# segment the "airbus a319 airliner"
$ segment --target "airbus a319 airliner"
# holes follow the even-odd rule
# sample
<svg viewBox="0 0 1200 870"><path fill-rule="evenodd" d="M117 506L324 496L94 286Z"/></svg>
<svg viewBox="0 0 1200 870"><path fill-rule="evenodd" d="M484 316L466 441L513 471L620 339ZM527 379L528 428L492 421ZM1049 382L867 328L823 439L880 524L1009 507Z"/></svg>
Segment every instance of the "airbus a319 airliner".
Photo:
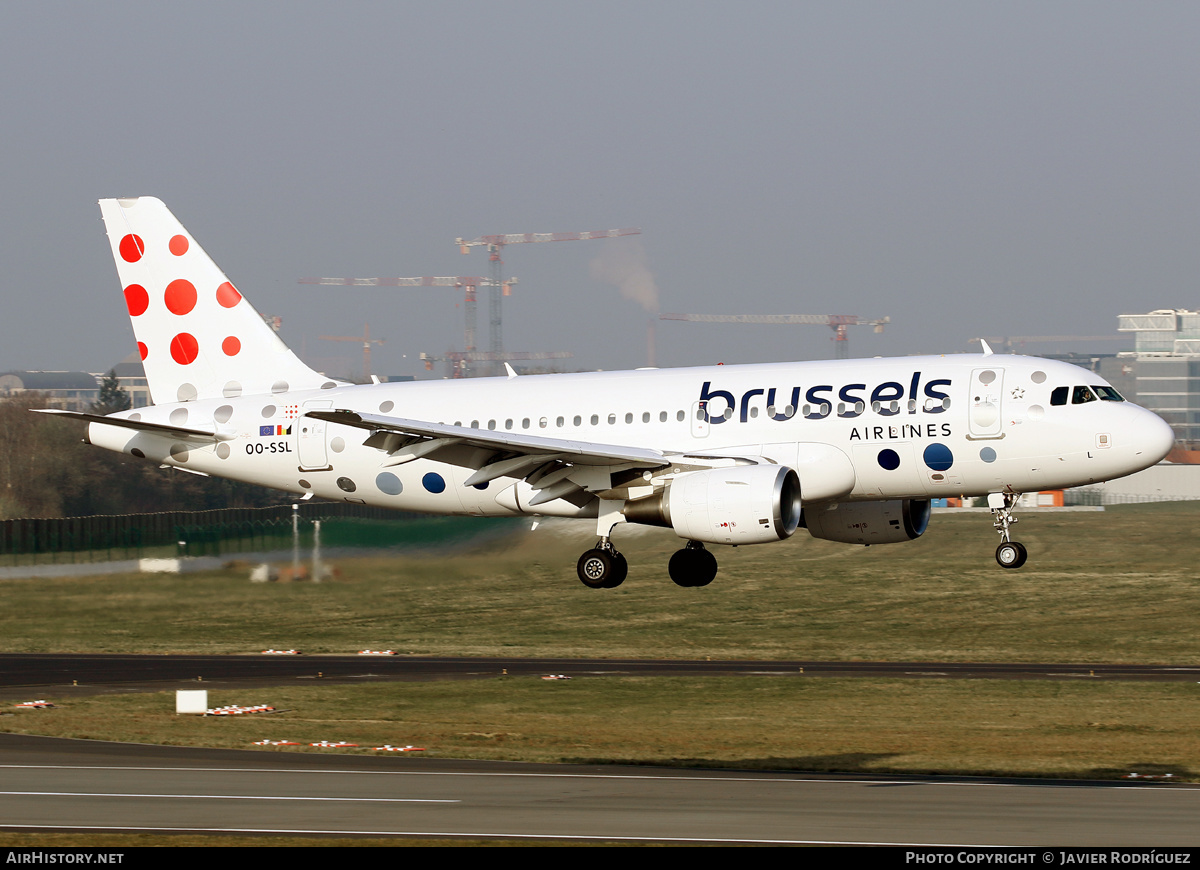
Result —
<svg viewBox="0 0 1200 870"><path fill-rule="evenodd" d="M863 546L912 540L926 532L932 497L986 495L1000 539L995 558L1006 569L1023 565L1028 551L1011 537L1012 510L1019 493L1075 486L1120 477L1158 463L1172 447L1173 432L1160 417L1123 399L1114 388L1083 368L1045 359L990 354L912 357L529 376L354 385L312 371L289 350L160 200L144 197L99 201L154 405L105 417L82 413L90 443L165 465L255 483L300 495L433 513L484 516L532 515L591 519L600 540L577 561L578 576L589 588L614 588L625 579L629 566L611 540L621 522L668 527L687 543L670 558L669 575L680 586L706 586L717 574L717 561L704 544L741 545L785 540L802 525L815 537Z"/></svg>

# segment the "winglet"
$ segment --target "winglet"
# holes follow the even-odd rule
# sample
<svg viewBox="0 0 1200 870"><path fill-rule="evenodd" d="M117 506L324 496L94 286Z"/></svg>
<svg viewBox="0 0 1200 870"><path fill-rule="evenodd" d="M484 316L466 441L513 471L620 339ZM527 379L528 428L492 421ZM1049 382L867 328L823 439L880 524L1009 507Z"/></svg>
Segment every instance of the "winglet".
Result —
<svg viewBox="0 0 1200 870"><path fill-rule="evenodd" d="M518 373L514 370L510 363L506 362L505 361L504 365L507 372L508 379L512 379L518 377Z"/></svg>
<svg viewBox="0 0 1200 870"><path fill-rule="evenodd" d="M988 356L993 355L994 352L986 340L980 337L980 342L982 346L982 350L984 357Z"/></svg>

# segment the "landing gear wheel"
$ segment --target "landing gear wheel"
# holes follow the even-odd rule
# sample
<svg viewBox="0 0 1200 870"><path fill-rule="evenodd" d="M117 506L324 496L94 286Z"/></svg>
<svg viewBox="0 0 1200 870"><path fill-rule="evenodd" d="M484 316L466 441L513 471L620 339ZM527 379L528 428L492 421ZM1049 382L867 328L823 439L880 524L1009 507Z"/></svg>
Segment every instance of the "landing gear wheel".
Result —
<svg viewBox="0 0 1200 870"><path fill-rule="evenodd" d="M615 588L621 585L627 577L628 571L628 562L622 553L612 551L613 563L612 575L605 583L603 588Z"/></svg>
<svg viewBox="0 0 1200 870"><path fill-rule="evenodd" d="M628 563L624 556L614 550L592 549L582 555L577 564L577 573L582 583L590 588L615 588L625 580L628 572Z"/></svg>
<svg viewBox="0 0 1200 870"><path fill-rule="evenodd" d="M1028 555L1025 546L1018 542L1004 542L996 549L996 560L1001 567L1012 569L1018 568L1025 564Z"/></svg>
<svg viewBox="0 0 1200 870"><path fill-rule="evenodd" d="M681 587L703 587L711 583L718 571L717 561L713 555L701 546L690 542L688 546L674 553L669 562L669 573L673 581Z"/></svg>

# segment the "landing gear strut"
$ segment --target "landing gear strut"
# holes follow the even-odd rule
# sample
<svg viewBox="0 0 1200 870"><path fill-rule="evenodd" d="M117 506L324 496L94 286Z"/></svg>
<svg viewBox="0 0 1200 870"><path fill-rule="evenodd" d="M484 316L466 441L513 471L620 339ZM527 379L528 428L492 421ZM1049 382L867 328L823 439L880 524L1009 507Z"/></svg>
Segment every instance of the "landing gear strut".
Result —
<svg viewBox="0 0 1200 870"><path fill-rule="evenodd" d="M584 553L577 562L577 571L579 578L584 585L596 589L617 587L625 580L628 572L628 564L626 558L613 548L608 538L604 537L598 542L596 547Z"/></svg>
<svg viewBox="0 0 1200 870"><path fill-rule="evenodd" d="M698 541L688 541L684 549L675 552L669 561L669 573L673 581L681 587L705 587L715 578L718 568L717 559Z"/></svg>
<svg viewBox="0 0 1200 870"><path fill-rule="evenodd" d="M1010 526L1018 522L1017 518L1011 515L1012 509L1021 494L1015 493L991 493L988 497L988 504L994 518L993 526L1000 535L1002 542L996 550L996 560L1001 567L1012 569L1018 568L1025 564L1028 555L1024 544L1010 540Z"/></svg>

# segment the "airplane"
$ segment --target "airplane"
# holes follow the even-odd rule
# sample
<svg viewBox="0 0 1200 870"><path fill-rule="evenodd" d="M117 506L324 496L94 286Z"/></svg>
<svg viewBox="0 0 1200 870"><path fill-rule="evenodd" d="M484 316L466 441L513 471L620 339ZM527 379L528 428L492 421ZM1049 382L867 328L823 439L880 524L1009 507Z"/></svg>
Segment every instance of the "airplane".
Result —
<svg viewBox="0 0 1200 870"><path fill-rule="evenodd" d="M623 522L667 527L686 542L669 560L668 574L679 587L705 587L717 576L717 559L705 545L740 545L783 541L803 526L813 537L863 546L914 540L927 531L933 497L986 497L1000 541L997 564L1011 570L1025 565L1028 550L1011 536L1019 494L1106 481L1152 466L1173 446L1173 431L1159 416L1128 401L1101 378L1077 366L1046 359L984 353L521 376L508 366L507 377L356 385L319 374L298 359L158 198L140 197L99 201L153 404L105 416L47 409L86 421L89 443L175 468L264 485L296 495L439 514L593 519L599 541L577 560L577 577L589 588L616 588L627 576L629 565L612 540Z"/></svg>

